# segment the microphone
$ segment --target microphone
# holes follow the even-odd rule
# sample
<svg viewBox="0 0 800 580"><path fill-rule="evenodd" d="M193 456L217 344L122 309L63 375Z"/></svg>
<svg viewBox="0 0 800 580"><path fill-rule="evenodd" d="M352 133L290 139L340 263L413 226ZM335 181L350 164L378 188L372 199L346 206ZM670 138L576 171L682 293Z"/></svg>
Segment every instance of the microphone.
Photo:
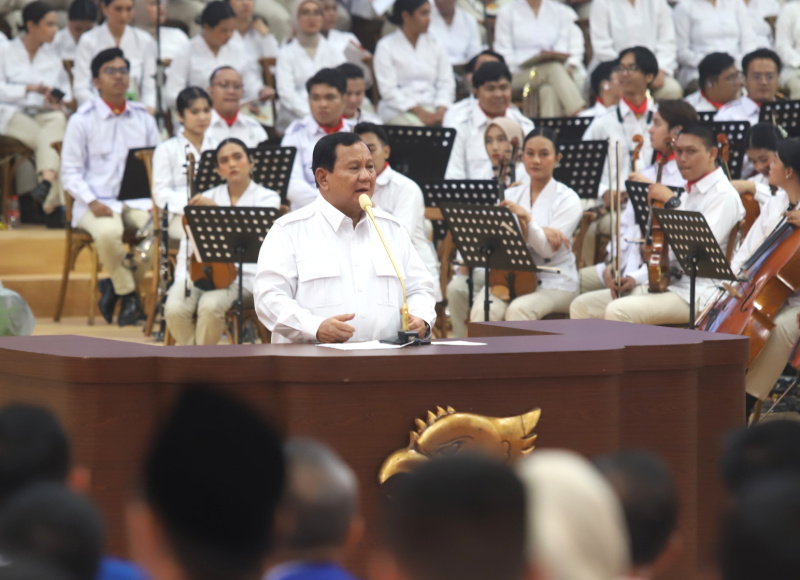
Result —
<svg viewBox="0 0 800 580"><path fill-rule="evenodd" d="M394 268L401 285L403 294L403 304L401 312L402 318L402 332L407 333L409 329L409 315L406 290L403 278L393 258L389 248L378 226L373 213L373 206L370 196L362 193L359 197L359 203L362 209L369 215L382 242L389 258Z"/></svg>

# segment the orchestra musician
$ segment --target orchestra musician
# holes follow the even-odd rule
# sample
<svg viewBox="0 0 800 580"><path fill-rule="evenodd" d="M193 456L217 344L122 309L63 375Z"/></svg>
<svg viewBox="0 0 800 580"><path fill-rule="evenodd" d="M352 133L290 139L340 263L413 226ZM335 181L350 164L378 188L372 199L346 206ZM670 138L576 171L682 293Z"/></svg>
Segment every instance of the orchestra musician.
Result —
<svg viewBox="0 0 800 580"><path fill-rule="evenodd" d="M129 149L156 146L161 141L155 121L143 104L125 100L129 82L129 62L119 48L109 48L100 52L91 62L91 71L98 96L81 105L68 121L62 148L61 178L64 188L75 200L72 216L72 226L83 229L92 235L100 262L111 277L100 282L101 297L99 304L101 314L110 324L117 300L122 299L118 322L120 326L136 324L141 306L135 287L147 270L146 264L132 270L126 262L126 249L121 238L126 229L137 230L147 222L152 204L151 199L138 199L122 202L117 199Z"/></svg>
<svg viewBox="0 0 800 580"><path fill-rule="evenodd" d="M784 137L779 128L771 123L757 123L749 129L745 136L745 150L747 157L753 165L755 172L752 176L745 180L735 180L731 182L740 194L753 196L762 208L779 190L770 181L771 163L777 151L777 145Z"/></svg>
<svg viewBox="0 0 800 580"><path fill-rule="evenodd" d="M560 273L545 271L538 271L539 283L535 291L515 298L509 302L494 294L491 299L490 320L539 320L552 313L568 313L570 304L577 295L578 287L578 275L575 256L570 247L573 234L582 216L580 199L576 192L553 178L553 170L560 159L555 131L541 127L533 130L526 137L522 147L522 160L528 178L521 184L505 190L505 198L499 205L509 208L516 217L537 266L546 266L560 269ZM484 320L484 306L482 300L475 300L471 312L471 321ZM475 296L481 296L483 291L479 290Z"/></svg>
<svg viewBox="0 0 800 580"><path fill-rule="evenodd" d="M761 104L768 102L772 102L778 99L778 91L782 66L781 58L774 51L767 49L759 49L744 56L742 60L742 68L744 75L744 82L745 94L723 106L715 116L715 121L749 121L752 126L758 123Z"/></svg>
<svg viewBox="0 0 800 580"><path fill-rule="evenodd" d="M600 62L590 76L591 98L594 102L594 104L580 113L579 116L594 117L599 116L619 104L621 92L617 67L618 63L616 59L610 61Z"/></svg>
<svg viewBox="0 0 800 580"><path fill-rule="evenodd" d="M211 98L213 106L210 124L207 130L209 137L218 143L227 138L236 138L241 140L250 148L254 148L268 139L266 131L262 125L253 118L240 113L240 104L244 91L243 76L233 68L228 66L223 66L213 71L209 79L208 93Z"/></svg>
<svg viewBox="0 0 800 580"><path fill-rule="evenodd" d="M360 195L372 196L376 177L373 159L367 147L358 136L349 131L325 136L315 144L312 166L320 194L312 204L279 218L270 230L261 249L254 288L256 310L261 321L272 333L272 343L366 341L396 337L401 325L403 298L400 281L374 226L359 203ZM403 276L408 297L409 329L427 337L435 320L434 283L401 223L376 207L374 214L394 260Z"/></svg>
<svg viewBox="0 0 800 580"><path fill-rule="evenodd" d="M739 98L741 94L742 82L740 73L733 58L726 53L716 52L705 56L698 66L699 78L699 89L684 99L699 112L717 112L726 104Z"/></svg>
<svg viewBox="0 0 800 580"><path fill-rule="evenodd" d="M226 288L203 290L187 278L187 247L188 239L184 236L179 250L174 281L169 291L165 307L165 316L170 332L178 345L205 345L218 343L226 327L225 314L238 296L238 277ZM230 138L221 142L215 152L216 168L226 182L188 200L188 206L265 207L280 208L280 198L277 192L265 188L251 179L253 162L249 149L241 140ZM256 268L254 264L243 264L243 300L245 307L252 304L252 291ZM188 194L184 190L184 206ZM182 205L180 213L185 211Z"/></svg>

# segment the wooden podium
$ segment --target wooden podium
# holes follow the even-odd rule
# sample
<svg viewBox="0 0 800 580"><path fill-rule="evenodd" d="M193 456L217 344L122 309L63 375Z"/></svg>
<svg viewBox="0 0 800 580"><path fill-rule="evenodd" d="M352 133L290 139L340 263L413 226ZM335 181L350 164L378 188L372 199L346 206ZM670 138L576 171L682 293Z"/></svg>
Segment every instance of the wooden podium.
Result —
<svg viewBox="0 0 800 580"><path fill-rule="evenodd" d="M397 350L346 352L306 345L267 345L160 347L89 338L56 336L0 338L0 404L21 401L43 404L57 413L72 437L75 462L92 469L92 496L103 509L110 532L110 551L126 554L122 507L131 490L148 439L183 383L210 383L247 400L268 415L288 434L316 437L332 445L356 470L362 488L363 510L369 526L374 524L378 468L391 453L407 446L415 418L423 418L438 406L493 417L513 416L540 407L536 448L568 448L590 456L625 448L650 449L668 460L679 482L684 550L670 577L691 579L711 558L717 515L724 499L719 467L722 436L744 422L744 371L749 352L747 338L675 329L593 320L558 320L518 323L477 323L470 325L470 339L486 342L486 346L427 346ZM363 574L366 555L376 534L368 532L366 541L351 563L354 571Z"/></svg>

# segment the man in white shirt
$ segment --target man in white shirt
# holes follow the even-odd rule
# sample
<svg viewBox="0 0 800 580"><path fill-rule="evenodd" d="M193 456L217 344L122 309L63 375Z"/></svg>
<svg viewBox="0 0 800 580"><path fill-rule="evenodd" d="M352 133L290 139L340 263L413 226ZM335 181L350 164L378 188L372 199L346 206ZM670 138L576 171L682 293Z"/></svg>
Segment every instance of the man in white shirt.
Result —
<svg viewBox="0 0 800 580"><path fill-rule="evenodd" d="M578 116L589 117L596 117L604 113L612 107L617 106L620 100L621 92L619 80L619 75L616 69L618 65L617 59L610 61L602 62L595 68L590 77L591 94L594 104L589 108L581 112Z"/></svg>
<svg viewBox="0 0 800 580"><path fill-rule="evenodd" d="M368 123L362 123L354 127L353 132L360 136L369 149L373 159L377 175L374 195L372 199L374 206L394 216L403 226L409 235L413 245L429 272L434 283L437 303L442 300L439 263L433 243L428 237L425 225L425 208L423 192L414 181L392 169L389 163L391 149L386 131L379 125Z"/></svg>
<svg viewBox="0 0 800 580"><path fill-rule="evenodd" d="M375 114L373 104L366 99L366 84L363 70L357 65L350 63L344 63L335 68L346 80L346 91L344 96L345 104L344 116L345 120L354 125L361 122L366 122L380 124L384 122Z"/></svg>
<svg viewBox="0 0 800 580"><path fill-rule="evenodd" d="M761 104L777 100L777 92L779 87L782 64L780 57L774 51L767 49L759 49L746 55L742 60L742 68L744 75L744 86L746 94L722 107L715 117L715 121L749 121L752 126L758 123Z"/></svg>
<svg viewBox="0 0 800 580"><path fill-rule="evenodd" d="M256 148L262 142L268 139L266 131L255 119L239 113L240 105L244 90L242 77L235 69L226 66L215 69L210 78L208 92L212 100L211 122L206 132L206 136L218 143L228 138L233 137L240 139L250 148Z"/></svg>
<svg viewBox="0 0 800 580"><path fill-rule="evenodd" d="M315 201L318 196L317 183L312 166L313 152L318 141L326 135L351 130L351 125L345 122L343 116L345 108L344 96L346 84L342 75L335 69L328 68L319 70L306 84L311 113L301 119L293 121L287 129L282 141L282 146L292 146L298 148L292 170L287 195L292 211L297 210Z"/></svg>
<svg viewBox="0 0 800 580"><path fill-rule="evenodd" d="M484 134L491 119L497 117L507 117L519 124L524 135L533 130L533 123L516 109L510 109L512 90L511 72L505 64L497 62L488 62L473 74L473 92L476 98L468 114L456 127L456 136L446 172L446 179L493 179L492 163L486 151Z"/></svg>
<svg viewBox="0 0 800 580"><path fill-rule="evenodd" d="M685 98L686 102L693 106L697 112L715 112L719 110L726 104L740 98L742 85L741 77L734 59L726 53L714 52L703 58L698 67L699 77L698 90Z"/></svg>
<svg viewBox="0 0 800 580"><path fill-rule="evenodd" d="M468 61L465 68L465 81L470 90L469 96L454 103L446 112L442 124L445 127L449 127L454 128L467 117L475 101L474 93L472 90L472 77L475 71L479 69L482 65L488 62L500 62L505 64L505 60L502 55L488 49L483 51Z"/></svg>
<svg viewBox="0 0 800 580"><path fill-rule="evenodd" d="M666 0L593 0L591 7L590 26L590 34L594 63L612 60L624 49L634 46L644 46L654 53L659 64L659 70L652 82L650 88L656 100L681 98L684 93L674 77L677 69L675 31L670 7Z"/></svg>
<svg viewBox="0 0 800 580"><path fill-rule="evenodd" d="M260 320L272 331L272 342L323 342L368 341L395 337L401 326L402 290L398 277L374 226L360 206L359 196L373 194L376 176L372 155L358 136L348 132L326 135L315 146L312 165L320 195L313 204L284 216L277 221L268 234L261 249L254 289L255 305ZM408 300L410 330L426 337L435 320L434 283L400 222L377 208L374 213L393 258L404 279Z"/></svg>
<svg viewBox="0 0 800 580"><path fill-rule="evenodd" d="M151 198L123 201L117 200L129 149L156 146L160 140L157 125L143 104L127 101L125 97L129 81L129 65L120 48L102 50L92 61L91 70L99 96L83 104L69 120L63 142L61 172L64 188L75 200L72 215L72 226L85 230L92 235L100 262L109 273L110 279L101 282L100 312L110 324L118 297L123 297L118 322L120 326L136 324L141 307L136 290L137 283L150 268L142 263L132 271L126 259L127 250L122 241L124 231L138 229L147 221L152 203Z"/></svg>
<svg viewBox="0 0 800 580"><path fill-rule="evenodd" d="M431 10L431 18L428 33L435 37L438 42L445 48L453 66L462 65L466 63L480 52L482 46L479 26L474 17L456 5L456 0L435 0Z"/></svg>

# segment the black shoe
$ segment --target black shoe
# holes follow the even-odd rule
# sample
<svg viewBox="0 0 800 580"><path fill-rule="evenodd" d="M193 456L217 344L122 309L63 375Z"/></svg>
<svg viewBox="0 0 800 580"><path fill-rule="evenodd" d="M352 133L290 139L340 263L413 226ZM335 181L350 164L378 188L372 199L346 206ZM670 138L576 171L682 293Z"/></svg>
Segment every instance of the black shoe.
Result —
<svg viewBox="0 0 800 580"><path fill-rule="evenodd" d="M30 193L31 197L40 204L43 204L49 193L51 189L51 184L48 180L44 180L39 182Z"/></svg>
<svg viewBox="0 0 800 580"><path fill-rule="evenodd" d="M19 196L20 218L23 224L44 224L46 220L46 214L42 211L41 204L36 203L36 202L29 193L24 195Z"/></svg>
<svg viewBox="0 0 800 580"><path fill-rule="evenodd" d="M142 308L137 291L135 291L122 297L122 299L118 321L119 326L137 325L139 319L139 315L142 310Z"/></svg>
<svg viewBox="0 0 800 580"><path fill-rule="evenodd" d="M48 229L66 229L66 214L64 205L55 209L50 213L45 215L45 224Z"/></svg>
<svg viewBox="0 0 800 580"><path fill-rule="evenodd" d="M113 316L116 304L119 297L115 292L111 281L108 277L98 282L98 289L101 294L98 304L100 312L103 317L109 324L112 323Z"/></svg>

